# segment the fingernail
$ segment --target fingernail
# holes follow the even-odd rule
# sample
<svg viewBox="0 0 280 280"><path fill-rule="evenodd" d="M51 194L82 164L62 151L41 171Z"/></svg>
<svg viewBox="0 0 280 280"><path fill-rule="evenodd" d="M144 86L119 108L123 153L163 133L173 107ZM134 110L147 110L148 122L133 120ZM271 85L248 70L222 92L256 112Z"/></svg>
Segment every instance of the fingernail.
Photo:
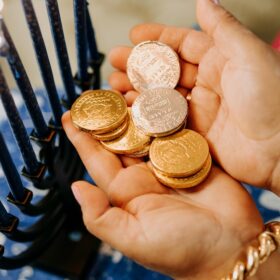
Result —
<svg viewBox="0 0 280 280"><path fill-rule="evenodd" d="M71 187L73 194L77 202L81 205L82 199L81 201L81 196L79 188L77 185L73 184Z"/></svg>
<svg viewBox="0 0 280 280"><path fill-rule="evenodd" d="M220 0L211 0L212 2L218 5L220 5Z"/></svg>

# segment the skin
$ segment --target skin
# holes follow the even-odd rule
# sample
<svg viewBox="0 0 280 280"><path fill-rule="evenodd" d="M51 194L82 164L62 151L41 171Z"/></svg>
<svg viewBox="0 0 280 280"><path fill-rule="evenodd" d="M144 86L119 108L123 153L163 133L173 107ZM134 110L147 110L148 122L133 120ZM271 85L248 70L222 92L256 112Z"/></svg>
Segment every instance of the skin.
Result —
<svg viewBox="0 0 280 280"><path fill-rule="evenodd" d="M131 31L130 37L134 45L146 40L158 40L171 46L179 55L182 68L182 73L178 88L183 93L191 92L190 113L188 120L188 126L206 137L210 146L212 155L225 171L236 179L257 186L267 188L280 195L280 88L279 84L280 76L280 54L258 38L221 7L212 3L208 0L197 0L197 19L204 32L195 31L191 29L170 27L157 24L145 24L137 26ZM124 93L129 90L125 95L130 105L138 94L134 91L125 73L127 59L132 49L128 47L114 48L110 55L111 64L118 69L109 79L111 86Z"/></svg>
<svg viewBox="0 0 280 280"><path fill-rule="evenodd" d="M255 240L258 234L263 231L263 222L249 194L234 178L271 189L278 193L280 139L279 134L280 123L279 118L280 99L279 86L280 65L279 56L231 17L220 7L207 0L198 0L197 8L198 20L204 31L200 32L154 24L147 24L135 27L131 33L131 40L136 44L145 40L159 40L172 46L178 53L181 59L182 73L178 89L185 95L191 91L189 126L205 135L210 145L213 156L226 172L214 165L208 178L200 185L192 189L178 190L165 187L156 180L148 164L140 160L117 156L107 151L89 135L76 129L72 124L69 112L63 116L63 125L67 135L77 150L86 167L98 187L94 187L86 182L75 182L72 188L75 196L81 207L85 224L90 232L143 265L166 274L177 279L219 279L229 273L248 245ZM128 103L132 103L137 94L133 91L125 73L126 61L131 49L126 47L114 49L110 56L112 64L119 70L110 77L112 87L124 93ZM280 256L276 255L259 272L256 279L273 279Z"/></svg>
<svg viewBox="0 0 280 280"><path fill-rule="evenodd" d="M76 182L73 186L74 194L81 206L85 224L90 232L131 258L145 266L164 273L178 279L210 279L218 279L231 270L235 261L244 249L263 229L263 224L260 216L250 196L239 183L215 166L206 181L195 188L183 190L173 190L165 187L158 182L147 164L137 159L120 158L105 149L87 133L79 131L72 125L70 114L66 113L63 118L63 125L68 136L80 155L88 171L96 183L98 188L92 186L86 182Z"/></svg>

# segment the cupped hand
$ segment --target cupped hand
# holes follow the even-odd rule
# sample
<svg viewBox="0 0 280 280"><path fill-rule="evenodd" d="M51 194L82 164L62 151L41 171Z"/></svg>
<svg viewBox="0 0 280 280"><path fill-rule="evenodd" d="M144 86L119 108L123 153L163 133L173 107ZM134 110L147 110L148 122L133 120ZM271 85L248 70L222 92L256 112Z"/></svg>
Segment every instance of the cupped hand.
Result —
<svg viewBox="0 0 280 280"><path fill-rule="evenodd" d="M256 186L265 187L280 195L280 54L259 39L222 8L208 0L197 0L197 16L202 32L184 28L167 27L159 24L145 24L135 27L131 32L131 39L134 45L146 40L158 40L171 46L178 54L180 58L182 73L178 86L180 91L185 94L191 90L190 112L188 126L203 134L209 142L212 154L221 167L236 179ZM110 78L111 85L122 92L129 91L125 95L130 105L138 94L133 91L125 72L126 62L132 48L120 47L113 50L110 56L111 62L119 71L115 72Z"/></svg>
<svg viewBox="0 0 280 280"><path fill-rule="evenodd" d="M219 279L230 272L241 252L262 230L263 224L259 214L250 196L239 183L217 168L213 168L207 180L195 188L183 190L170 189L160 184L156 179L147 164L139 159L130 159L126 157L119 157L106 150L88 134L80 131L72 125L70 114L66 113L63 118L63 125L68 137L77 150L89 173L96 183L98 187L91 186L88 182L77 182L72 186L75 196L81 206L85 224L90 232L143 265L178 279Z"/></svg>

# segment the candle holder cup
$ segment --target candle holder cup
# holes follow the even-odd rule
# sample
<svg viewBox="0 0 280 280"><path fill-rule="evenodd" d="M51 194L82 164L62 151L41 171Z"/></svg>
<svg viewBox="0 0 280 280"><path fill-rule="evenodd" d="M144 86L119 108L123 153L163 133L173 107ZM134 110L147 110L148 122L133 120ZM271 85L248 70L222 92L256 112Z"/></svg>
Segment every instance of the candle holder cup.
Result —
<svg viewBox="0 0 280 280"><path fill-rule="evenodd" d="M13 232L14 228L16 228L17 227L19 222L18 218L13 215L9 214L8 213L8 218L6 223L2 223L0 224L0 228L1 232L5 234L5 235L10 233ZM4 248L3 246L0 247Z"/></svg>
<svg viewBox="0 0 280 280"><path fill-rule="evenodd" d="M55 131L54 129L49 129L49 132L47 136L45 137L39 137L34 128L30 134L30 139L36 143L38 145L42 147L43 146L47 145L52 142L55 137L56 132Z"/></svg>

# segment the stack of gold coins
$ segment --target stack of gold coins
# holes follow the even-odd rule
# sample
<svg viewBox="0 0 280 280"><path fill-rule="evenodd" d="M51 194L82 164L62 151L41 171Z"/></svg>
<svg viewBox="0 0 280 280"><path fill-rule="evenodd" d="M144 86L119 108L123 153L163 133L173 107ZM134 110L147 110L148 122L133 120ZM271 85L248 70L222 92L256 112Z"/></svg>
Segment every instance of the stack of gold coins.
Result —
<svg viewBox="0 0 280 280"><path fill-rule="evenodd" d="M210 171L212 162L207 142L201 135L194 131L186 129L184 129L170 136L155 139L151 145L149 154L155 176L157 177L160 182L167 186L174 188L187 188L196 186L206 178Z"/></svg>
<svg viewBox="0 0 280 280"><path fill-rule="evenodd" d="M106 149L117 154L121 154L133 157L143 157L148 155L151 141L151 138L139 130L134 124L132 120L130 108L128 108L122 95L116 92L107 90L90 90L83 93L73 104L71 110L71 118L75 126L82 130L91 134L93 138L99 140Z"/></svg>
<svg viewBox="0 0 280 280"><path fill-rule="evenodd" d="M127 107L125 100L121 94L113 91L105 90L90 90L83 93L73 104L71 110L71 117L74 125L82 130L90 133L95 138L99 140L112 140L121 136L127 130L129 123L129 117Z"/></svg>
<svg viewBox="0 0 280 280"><path fill-rule="evenodd" d="M148 155L149 151L149 147L151 142L151 138L143 133L135 127L135 126L132 120L131 115L130 108L129 111L129 121L128 128L124 134L123 134L119 137L113 140L109 141L101 141L102 145L108 150L117 154L121 154L126 155L132 157L142 157Z"/></svg>

